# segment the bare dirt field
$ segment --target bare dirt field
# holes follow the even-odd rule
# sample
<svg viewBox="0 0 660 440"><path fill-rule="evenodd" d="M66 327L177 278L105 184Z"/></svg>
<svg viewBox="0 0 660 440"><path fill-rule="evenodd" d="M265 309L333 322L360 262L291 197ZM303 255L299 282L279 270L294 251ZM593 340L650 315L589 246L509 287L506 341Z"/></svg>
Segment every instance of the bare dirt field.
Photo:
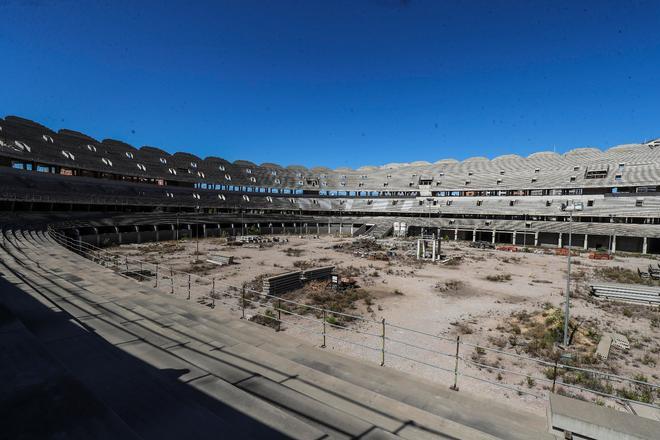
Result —
<svg viewBox="0 0 660 440"><path fill-rule="evenodd" d="M260 289L262 277L308 267L335 266L337 272L356 281L358 288L338 301L327 284L315 282L284 298L365 317L368 321L354 320L338 315L327 323L349 327L362 333L349 332L333 327L325 347L381 363L382 319L387 323L385 364L450 385L454 382L456 336L461 338L458 386L461 392L485 393L518 408L539 412L545 411L545 401L534 396L546 395L555 374L550 366L558 354L555 342L561 334L562 314L566 284L566 256L554 255L551 250L529 248L529 253L470 248L467 242L442 242L444 257L455 257L446 263L414 260L414 239L392 239L373 241L325 236L288 236L275 243L231 245L223 238L142 244L117 246L109 251L194 274L239 287L245 284ZM588 294L588 281L635 281L633 272L657 263L653 256L616 255L613 260L590 260L586 252L573 257L572 277L571 330L575 330L573 340L573 364L658 384L660 371L660 313L657 308L596 300ZM557 376L558 381L643 401L660 401L657 390L559 369ZM295 315L286 315L281 330L321 345L322 324ZM624 334L630 341L630 350L612 349L608 360L600 360L594 353L604 331ZM571 389L559 387L558 391L621 409L631 409L613 399L600 398ZM215 255L233 255L234 265L219 266L205 261ZM208 291L208 281L196 281L193 290ZM547 360L547 365L525 360L527 356ZM519 373L525 372L536 377L530 380ZM232 300L229 304L239 310L239 303ZM168 288L165 274L161 285ZM303 315L302 310L288 308Z"/></svg>

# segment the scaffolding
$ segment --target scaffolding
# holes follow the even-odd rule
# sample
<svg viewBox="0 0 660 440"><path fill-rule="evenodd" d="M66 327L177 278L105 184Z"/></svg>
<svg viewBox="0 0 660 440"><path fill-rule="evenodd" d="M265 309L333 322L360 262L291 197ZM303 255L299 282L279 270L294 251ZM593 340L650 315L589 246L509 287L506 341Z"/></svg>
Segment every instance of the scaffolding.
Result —
<svg viewBox="0 0 660 440"><path fill-rule="evenodd" d="M417 240L417 250L416 254L418 261L419 259L435 261L440 259L441 253L441 239L434 234L430 235L421 235Z"/></svg>

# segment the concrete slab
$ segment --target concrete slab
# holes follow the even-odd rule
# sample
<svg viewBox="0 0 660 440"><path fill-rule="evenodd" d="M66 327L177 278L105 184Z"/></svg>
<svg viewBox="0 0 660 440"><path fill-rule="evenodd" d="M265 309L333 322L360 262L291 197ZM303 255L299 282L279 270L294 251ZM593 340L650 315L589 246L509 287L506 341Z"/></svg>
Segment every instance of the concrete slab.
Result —
<svg viewBox="0 0 660 440"><path fill-rule="evenodd" d="M556 394L551 394L548 412L549 420L552 428L560 432L569 431L580 438L604 440L657 440L660 436L660 422L625 413L609 408L603 407Z"/></svg>

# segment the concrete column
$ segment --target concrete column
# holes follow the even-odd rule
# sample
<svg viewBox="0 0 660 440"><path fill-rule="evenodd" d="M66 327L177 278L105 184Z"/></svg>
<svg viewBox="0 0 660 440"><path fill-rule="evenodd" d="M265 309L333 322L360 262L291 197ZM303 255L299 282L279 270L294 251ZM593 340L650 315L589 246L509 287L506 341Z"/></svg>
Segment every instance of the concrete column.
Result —
<svg viewBox="0 0 660 440"><path fill-rule="evenodd" d="M643 237L642 252L643 254L647 254L647 237Z"/></svg>
<svg viewBox="0 0 660 440"><path fill-rule="evenodd" d="M341 221L340 222L339 234L341 237L342 233L342 229L343 225Z"/></svg>
<svg viewBox="0 0 660 440"><path fill-rule="evenodd" d="M320 235L320 228L319 223L316 223L316 235Z"/></svg>
<svg viewBox="0 0 660 440"><path fill-rule="evenodd" d="M472 242L476 242L477 233L477 229L475 228L473 231L473 235Z"/></svg>
<svg viewBox="0 0 660 440"><path fill-rule="evenodd" d="M613 235L612 240L612 253L615 253L616 251L616 235Z"/></svg>
<svg viewBox="0 0 660 440"><path fill-rule="evenodd" d="M207 238L206 224L202 224L202 232L203 238Z"/></svg>
<svg viewBox="0 0 660 440"><path fill-rule="evenodd" d="M512 244L515 245L516 245L516 231L513 231L512 236Z"/></svg>
<svg viewBox="0 0 660 440"><path fill-rule="evenodd" d="M562 239L563 237L562 238L562 233L559 233L558 238L558 246L560 249L563 245Z"/></svg>
<svg viewBox="0 0 660 440"><path fill-rule="evenodd" d="M156 225L154 225L155 239L157 243L159 240L159 235L158 226Z"/></svg>
<svg viewBox="0 0 660 440"><path fill-rule="evenodd" d="M454 235L454 241L457 241L458 237L458 230L459 229L455 228Z"/></svg>
<svg viewBox="0 0 660 440"><path fill-rule="evenodd" d="M328 222L328 234L330 234L331 230L331 226L329 220Z"/></svg>
<svg viewBox="0 0 660 440"><path fill-rule="evenodd" d="M96 227L93 228L93 229L95 233L96 239L96 246L99 247L100 247L100 236Z"/></svg>
<svg viewBox="0 0 660 440"><path fill-rule="evenodd" d="M350 235L353 236L354 230L354 226L351 222L350 229Z"/></svg>
<svg viewBox="0 0 660 440"><path fill-rule="evenodd" d="M435 261L436 259L436 240L433 240L432 247L432 261Z"/></svg>
<svg viewBox="0 0 660 440"><path fill-rule="evenodd" d="M496 230L493 229L492 232L492 244L495 244L496 238Z"/></svg>
<svg viewBox="0 0 660 440"><path fill-rule="evenodd" d="M118 237L118 244L122 245L122 236L120 232L119 231L118 227L115 227L115 230Z"/></svg>
<svg viewBox="0 0 660 440"><path fill-rule="evenodd" d="M534 246L538 246L539 233L538 231L534 233Z"/></svg>
<svg viewBox="0 0 660 440"><path fill-rule="evenodd" d="M420 257L421 244L421 240L417 240L417 252L416 254L418 260Z"/></svg>
<svg viewBox="0 0 660 440"><path fill-rule="evenodd" d="M584 234L584 238L583 249L586 251L588 248L588 234Z"/></svg>
<svg viewBox="0 0 660 440"><path fill-rule="evenodd" d="M137 242L138 244L141 243L141 234L138 226L135 226L135 229L137 238Z"/></svg>

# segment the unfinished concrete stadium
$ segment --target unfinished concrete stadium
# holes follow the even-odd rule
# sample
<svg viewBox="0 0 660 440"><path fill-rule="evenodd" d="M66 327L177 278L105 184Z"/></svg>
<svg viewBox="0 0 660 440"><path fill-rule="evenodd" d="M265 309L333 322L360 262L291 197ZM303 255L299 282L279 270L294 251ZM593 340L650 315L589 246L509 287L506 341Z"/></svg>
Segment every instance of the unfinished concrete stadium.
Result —
<svg viewBox="0 0 660 440"><path fill-rule="evenodd" d="M601 149L580 147L565 154L540 152L525 158L516 155L367 166L354 170L256 164L134 146L112 139L100 141L74 130L52 130L31 120L10 116L0 119L0 195L2 238L0 250L1 438L363 438L541 439L545 438L656 439L660 436L659 340L660 306L660 140Z"/></svg>

